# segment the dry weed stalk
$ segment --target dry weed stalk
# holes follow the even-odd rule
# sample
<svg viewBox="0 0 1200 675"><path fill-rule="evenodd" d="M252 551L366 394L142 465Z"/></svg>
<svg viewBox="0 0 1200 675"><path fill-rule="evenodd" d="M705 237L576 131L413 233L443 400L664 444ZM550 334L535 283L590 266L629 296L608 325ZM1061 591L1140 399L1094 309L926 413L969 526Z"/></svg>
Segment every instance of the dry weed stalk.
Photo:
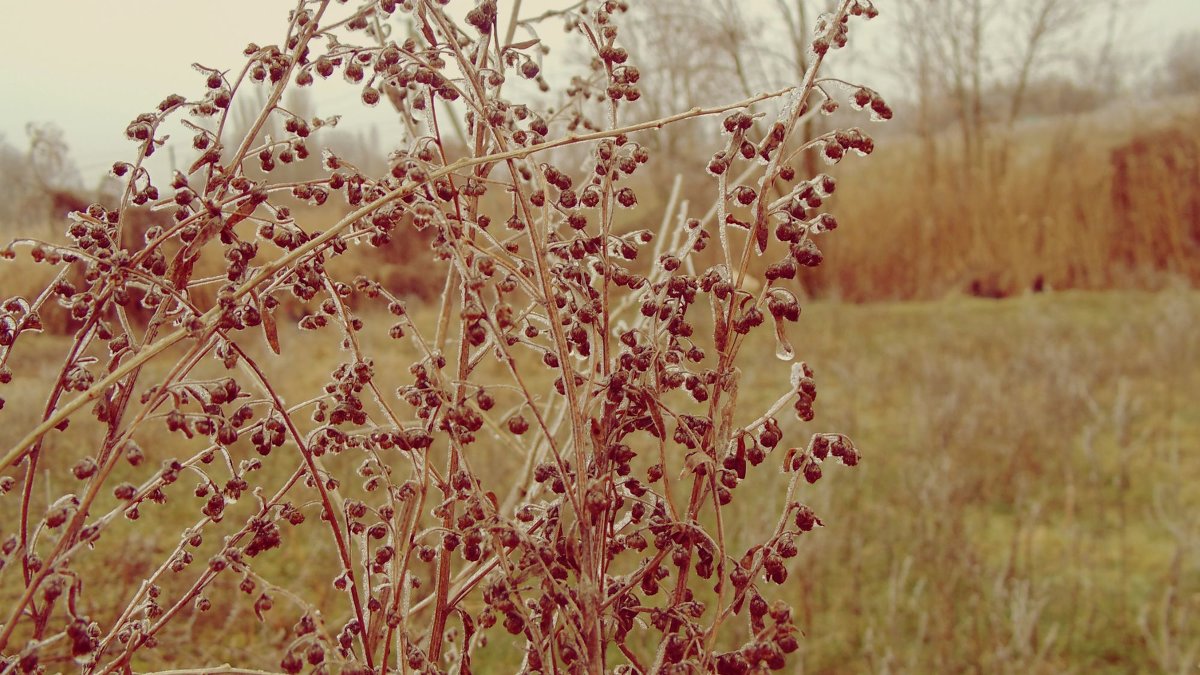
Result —
<svg viewBox="0 0 1200 675"><path fill-rule="evenodd" d="M836 186L828 175L797 177L790 162L811 145L832 161L873 148L861 130L838 130L799 148L788 139L810 112L832 112L841 81L817 79L826 52L844 45L853 16L876 14L869 0L844 0L817 27L812 65L798 87L621 127L618 113L639 97L639 72L616 41L624 1L584 2L529 20L499 18L494 0L478 2L459 24L444 0L379 0L335 18L330 0L302 0L292 13L284 44L247 47L241 71L203 70L208 92L196 100L173 95L127 127L138 158L112 167L127 183L119 205L93 205L72 217L69 246L19 240L3 252L10 259L21 249L62 271L39 298L9 298L0 321L0 363L9 364L15 346L39 330L39 310L54 301L68 307L78 327L39 424L0 458L3 490L20 494L20 521L4 527L2 588L16 589L0 620L4 672L33 671L70 656L88 673L120 672L174 620L211 608L209 593L222 576L237 575L261 620L281 596L298 604L301 614L279 662L283 670L467 672L495 623L522 642L524 672L602 672L616 660L623 672L739 672L782 666L799 641L787 605L767 602L765 584L784 584L799 536L821 522L799 499L799 485L817 480L829 456L854 466L859 453L844 435L820 433L772 460L790 474L786 505L769 537L745 551L729 550L723 511L746 472L785 445L776 415L790 405L801 420L812 420L815 386L808 366L797 364L779 402L761 414L736 416L740 349L747 334L772 318L782 359L794 358L783 328L801 309L784 282L822 259L814 237L837 223L818 209ZM310 86L337 73L362 87L366 105L389 99L408 129L408 143L393 153L390 174L372 177L327 151L319 180L272 182L272 168L306 158L331 119L299 119L279 105L286 88ZM723 115L724 141L707 168L718 185L713 207L703 219L669 211L659 232L623 228L618 213L638 203L626 181L649 157L632 135L686 119ZM197 519L109 621L84 615L76 563L118 521L184 496L178 486L183 475L199 475ZM369 274L339 281L325 265L358 245L401 246L407 228L433 229L431 262L444 268L447 285L435 318L426 325ZM279 353L278 305L297 300L314 305L299 327L329 332L347 356L318 394L290 405L253 354L263 341ZM338 608L316 606L303 589L275 585L257 570L258 557L308 530L324 529L339 560L334 585L348 600L344 623L327 624ZM505 82L520 77L542 84L538 40L514 42L516 31L561 20L596 56L553 111L509 99ZM97 420L71 470L78 487L41 507L34 486L52 437L83 411ZM410 341L419 356L398 386L377 370L360 340L371 301L393 314L390 338ZM163 121L186 113L198 159L160 193L143 161L163 145ZM119 484L113 476L143 463L145 437L158 424L198 451ZM125 211L148 202L174 213L173 225L151 228L136 247L121 246ZM236 95L255 86L271 92L248 133L233 138L227 119ZM294 199L316 210L340 196L352 210L323 232L307 226L282 203ZM763 287L750 293L746 273L752 256L778 250ZM882 119L891 112L874 91L852 85L849 100ZM227 264L224 279L194 279L196 260L221 252ZM484 467L499 452L523 457L523 473L495 476ZM415 28L408 40L388 40L384 21L398 12ZM554 163L560 147L587 148L579 171ZM757 139L754 106L775 102L779 110ZM724 637L735 614L749 621L743 645ZM286 138L270 139L259 132L274 118L284 121ZM698 256L714 233L721 244L715 265ZM206 565L192 555L206 540L221 542ZM348 453L358 458L354 476L330 468ZM442 133L450 118L465 129L458 144ZM653 264L635 262L653 241ZM220 286L209 304L200 289Z"/></svg>

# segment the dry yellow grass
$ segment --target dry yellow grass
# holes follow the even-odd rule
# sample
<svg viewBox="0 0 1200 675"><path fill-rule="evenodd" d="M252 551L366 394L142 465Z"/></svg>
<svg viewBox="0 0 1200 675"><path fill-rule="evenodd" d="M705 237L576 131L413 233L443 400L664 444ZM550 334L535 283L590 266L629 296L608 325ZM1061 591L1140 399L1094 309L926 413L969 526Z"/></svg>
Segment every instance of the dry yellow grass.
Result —
<svg viewBox="0 0 1200 675"><path fill-rule="evenodd" d="M1159 116L1147 126L1145 120L1115 114L1068 117L1028 125L1016 134L1006 172L987 169L969 177L955 158L955 142L949 131L934 139L940 154L933 159L919 139L883 139L869 161L850 161L836 168L848 187L834 199L834 210L843 226L821 242L827 261L810 287L814 292L853 300L938 298L951 291L1003 296L1035 288L1158 288L1173 278L1200 282L1200 134L1194 113ZM1168 109L1194 110L1194 100Z"/></svg>

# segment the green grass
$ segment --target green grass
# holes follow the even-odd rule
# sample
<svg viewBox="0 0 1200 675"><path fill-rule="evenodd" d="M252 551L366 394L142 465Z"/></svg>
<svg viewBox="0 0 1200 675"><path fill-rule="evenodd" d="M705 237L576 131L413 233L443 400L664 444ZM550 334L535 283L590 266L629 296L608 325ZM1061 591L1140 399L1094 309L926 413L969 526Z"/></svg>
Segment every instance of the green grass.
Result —
<svg viewBox="0 0 1200 675"><path fill-rule="evenodd" d="M785 439L801 445L813 431L846 431L863 450L864 460L856 469L828 466L823 480L801 492L828 526L804 537L783 594L793 603L806 636L794 672L1192 672L1200 640L1193 627L1200 618L1200 414L1200 342L1200 292L1178 290L1152 294L1117 292L1034 295L999 301L953 298L937 302L875 305L810 304L792 335L798 355L816 369L819 392L814 423L787 422ZM230 577L212 594L214 611L186 616L136 668L222 663L274 669L297 609L279 594L266 624L259 624L246 601L234 601L238 579ZM118 524L75 568L121 583L90 585L86 612L105 619L198 514L190 476L183 479L165 506L144 508L142 521ZM344 603L330 583L334 559L327 541L312 537L285 537L285 546L258 559L263 575L331 612L325 617L336 631ZM785 483L778 454L756 469L726 514L735 552L773 524ZM0 446L8 447L28 424L65 342L58 337L26 345L18 376L41 387L3 389L9 405L0 415ZM289 359L263 358L293 402L319 386L343 353L313 334L284 333ZM746 347L739 411L762 410L787 387L787 368L774 358L770 333L764 331ZM475 661L476 672L511 672L516 656L499 627ZM45 482L53 495L78 450L61 441L47 453ZM403 379L406 353L381 350L369 331L363 334L382 371ZM17 494L0 497L0 538L11 533ZM150 465L183 451L164 438L148 447ZM499 484L512 468L510 458L480 457ZM0 575L0 599L12 598L19 580L12 569ZM329 465L349 476L357 460L338 456ZM203 565L216 542L206 542L195 558ZM237 523L244 502L229 517Z"/></svg>
<svg viewBox="0 0 1200 675"><path fill-rule="evenodd" d="M806 671L876 670L886 665L908 671L1152 671L1189 667L1148 650L1138 616L1154 608L1170 587L1174 558L1178 555L1177 599L1197 612L1200 564L1193 540L1173 538L1167 524L1197 535L1200 463L1192 452L1200 436L1195 400L1200 400L1200 351L1191 333L1200 305L1194 292L1158 294L1118 293L1032 296L1000 302L956 299L938 303L885 306L818 306L805 314L809 349L800 352L818 367L820 426L850 431L865 452L862 470L840 474L813 489L830 526L811 542L799 566L812 576L814 612L805 657ZM1178 646L1196 648L1198 639L1178 625Z"/></svg>

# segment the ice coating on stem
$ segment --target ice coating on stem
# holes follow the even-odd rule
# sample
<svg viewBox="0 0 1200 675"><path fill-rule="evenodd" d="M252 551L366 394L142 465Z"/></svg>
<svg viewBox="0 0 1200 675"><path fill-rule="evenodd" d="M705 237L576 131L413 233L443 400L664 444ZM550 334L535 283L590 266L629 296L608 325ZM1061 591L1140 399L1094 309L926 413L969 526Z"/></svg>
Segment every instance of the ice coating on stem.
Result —
<svg viewBox="0 0 1200 675"><path fill-rule="evenodd" d="M783 323L779 321L775 321L775 329L776 349L775 354L777 358L783 361L792 361L795 357L795 352L793 347L786 335L784 328ZM793 379L795 379L795 370L793 368Z"/></svg>

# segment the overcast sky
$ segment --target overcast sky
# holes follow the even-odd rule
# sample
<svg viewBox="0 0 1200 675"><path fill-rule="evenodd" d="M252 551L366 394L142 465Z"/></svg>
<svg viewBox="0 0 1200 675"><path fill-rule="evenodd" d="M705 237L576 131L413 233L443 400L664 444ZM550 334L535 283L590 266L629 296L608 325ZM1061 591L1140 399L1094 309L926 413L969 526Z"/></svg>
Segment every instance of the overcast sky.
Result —
<svg viewBox="0 0 1200 675"><path fill-rule="evenodd" d="M124 126L137 114L153 108L167 93L197 94L203 82L191 67L192 62L225 69L241 64L241 51L249 41L265 44L281 41L286 13L296 4L289 0L129 0L121 2L77 1L45 3L28 0L0 0L2 67L0 71L0 132L8 143L24 148L26 122L54 121L64 130L74 159L89 186L114 159L128 157L132 146L123 139ZM1200 0L1131 0L1124 41L1157 63L1163 50L1180 31L1200 30ZM326 105L334 111L357 99L358 89L338 81L317 89L318 113ZM889 5L904 0L875 0L882 13L875 34L884 30ZM554 0L526 0L530 13L542 10ZM743 0L750 7L768 0ZM503 18L508 0L499 0ZM661 3L672 0L630 0ZM471 4L470 0L454 0L460 4Z"/></svg>

